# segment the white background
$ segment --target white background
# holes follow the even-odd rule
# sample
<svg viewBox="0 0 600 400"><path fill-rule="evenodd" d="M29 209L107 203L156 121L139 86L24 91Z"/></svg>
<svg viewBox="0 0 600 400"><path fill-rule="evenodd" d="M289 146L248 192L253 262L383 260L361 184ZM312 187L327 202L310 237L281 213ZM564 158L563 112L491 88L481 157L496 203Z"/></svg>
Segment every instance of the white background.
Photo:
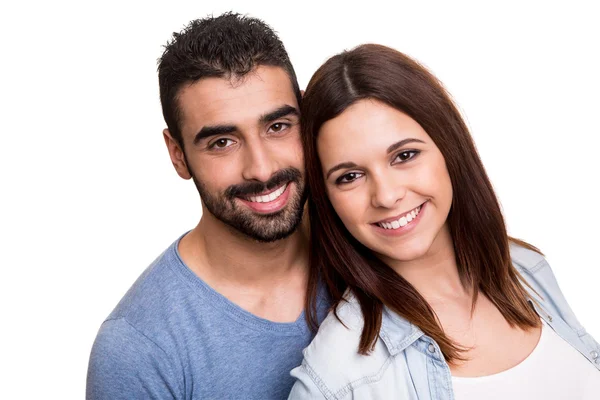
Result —
<svg viewBox="0 0 600 400"><path fill-rule="evenodd" d="M504 209L510 232L544 250L573 309L590 332L600 339L598 232L600 221L599 105L600 101L599 14L592 2L563 1L475 2L370 1L361 3L317 1L197 1L156 4L145 2L14 2L0 6L0 121L1 135L0 302L2 323L0 345L0 398L51 398L70 399L83 398L89 352L99 326L143 269L180 234L194 226L200 216L200 204L193 183L179 179L171 165L160 133L164 126L159 103L156 61L173 31L178 31L190 20L231 9L263 19L278 31L289 52L303 89L316 68L332 54L368 41L390 45L422 61L444 82L464 113Z"/></svg>

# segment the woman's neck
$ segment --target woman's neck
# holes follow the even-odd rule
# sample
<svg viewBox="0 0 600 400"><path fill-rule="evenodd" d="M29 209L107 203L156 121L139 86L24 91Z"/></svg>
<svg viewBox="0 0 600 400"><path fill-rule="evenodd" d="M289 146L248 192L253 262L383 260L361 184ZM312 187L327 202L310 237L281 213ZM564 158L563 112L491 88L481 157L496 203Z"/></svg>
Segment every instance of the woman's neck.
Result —
<svg viewBox="0 0 600 400"><path fill-rule="evenodd" d="M444 226L435 239L428 251L421 257L410 261L386 260L393 269L417 289L430 305L441 301L472 296L471 289L464 286L458 270L452 239L448 227Z"/></svg>

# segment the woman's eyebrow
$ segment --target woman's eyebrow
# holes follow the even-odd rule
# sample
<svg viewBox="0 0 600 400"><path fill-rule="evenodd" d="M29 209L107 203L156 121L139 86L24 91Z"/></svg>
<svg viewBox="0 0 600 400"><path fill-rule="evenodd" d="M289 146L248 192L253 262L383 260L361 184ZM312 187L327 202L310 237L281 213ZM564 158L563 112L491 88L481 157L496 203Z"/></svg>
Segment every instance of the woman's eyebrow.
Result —
<svg viewBox="0 0 600 400"><path fill-rule="evenodd" d="M326 179L328 179L331 174L336 171L341 169L348 168L353 168L357 166L354 162L343 162L338 164L333 167L327 172Z"/></svg>
<svg viewBox="0 0 600 400"><path fill-rule="evenodd" d="M421 143L425 144L425 142L419 139L413 138L408 138L397 142L388 147L387 152L388 153L390 153L399 148L409 143L418 142L416 143Z"/></svg>

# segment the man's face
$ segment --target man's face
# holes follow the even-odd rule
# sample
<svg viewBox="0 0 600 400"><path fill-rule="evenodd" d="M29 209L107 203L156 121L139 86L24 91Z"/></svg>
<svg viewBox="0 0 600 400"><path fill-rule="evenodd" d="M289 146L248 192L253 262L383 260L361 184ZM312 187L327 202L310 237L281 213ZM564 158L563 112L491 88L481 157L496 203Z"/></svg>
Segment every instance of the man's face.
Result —
<svg viewBox="0 0 600 400"><path fill-rule="evenodd" d="M305 197L303 158L300 137L298 105L289 77L282 68L261 66L241 79L206 78L182 88L177 99L182 112L182 135L185 151L184 160L200 194L203 204L203 212L208 213L229 226L256 240L270 242L285 238L295 231L301 219ZM183 172L176 166L181 177L188 178ZM170 144L171 156L175 163L174 155Z"/></svg>

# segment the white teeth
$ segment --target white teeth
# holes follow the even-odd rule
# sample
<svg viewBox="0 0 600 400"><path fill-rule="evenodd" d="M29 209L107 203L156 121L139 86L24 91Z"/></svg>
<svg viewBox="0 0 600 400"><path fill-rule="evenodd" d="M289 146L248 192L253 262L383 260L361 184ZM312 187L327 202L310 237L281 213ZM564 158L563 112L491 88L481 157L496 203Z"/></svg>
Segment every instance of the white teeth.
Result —
<svg viewBox="0 0 600 400"><path fill-rule="evenodd" d="M418 207L397 220L389 222L378 223L379 226L385 229L397 229L405 226L415 219L418 214L419 214L421 207Z"/></svg>
<svg viewBox="0 0 600 400"><path fill-rule="evenodd" d="M273 201L283 194L287 187L287 183L285 185L276 190L268 195L256 196L249 196L247 199L252 202L262 203L265 202L269 202Z"/></svg>

